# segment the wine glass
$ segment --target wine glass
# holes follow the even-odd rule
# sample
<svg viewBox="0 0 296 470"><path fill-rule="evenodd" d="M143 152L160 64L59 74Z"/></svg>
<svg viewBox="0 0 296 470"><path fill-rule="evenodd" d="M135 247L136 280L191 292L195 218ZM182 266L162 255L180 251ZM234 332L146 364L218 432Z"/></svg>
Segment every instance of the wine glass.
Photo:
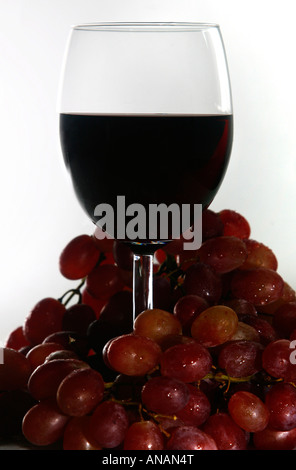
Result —
<svg viewBox="0 0 296 470"><path fill-rule="evenodd" d="M129 244L133 252L133 320L140 311L153 307L153 256L156 249L185 232L189 238L195 233L201 233L199 209L207 208L217 192L225 174L231 152L233 128L231 91L226 57L219 26L215 24L193 23L99 23L72 26L66 50L59 100L61 146L65 162L70 174L76 195L87 215L110 236Z"/></svg>

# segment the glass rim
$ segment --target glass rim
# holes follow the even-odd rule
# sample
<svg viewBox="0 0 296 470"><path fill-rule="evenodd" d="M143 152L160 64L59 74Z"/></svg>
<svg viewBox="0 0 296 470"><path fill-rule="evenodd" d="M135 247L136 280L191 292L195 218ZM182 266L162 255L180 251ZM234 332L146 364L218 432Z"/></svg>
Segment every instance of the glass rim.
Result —
<svg viewBox="0 0 296 470"><path fill-rule="evenodd" d="M72 30L79 31L123 31L127 32L146 31L160 31L164 32L171 31L204 31L210 29L219 29L219 24L215 23L199 22L100 22L96 23L87 23L77 24L72 26Z"/></svg>

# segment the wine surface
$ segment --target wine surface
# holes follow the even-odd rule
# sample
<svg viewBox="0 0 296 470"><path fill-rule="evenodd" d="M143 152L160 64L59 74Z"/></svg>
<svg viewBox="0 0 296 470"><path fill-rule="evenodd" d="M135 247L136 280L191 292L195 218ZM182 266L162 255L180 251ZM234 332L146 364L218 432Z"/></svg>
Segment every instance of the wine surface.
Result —
<svg viewBox="0 0 296 470"><path fill-rule="evenodd" d="M116 214L117 196L125 196L126 206L135 203L148 207L149 204L202 204L204 208L210 204L218 190L226 171L231 151L233 127L231 115L188 116L176 115L161 116L157 115L94 115L60 114L60 134L62 151L66 165L71 175L75 192L82 206L90 218L96 223L94 210L97 205L103 203L111 204Z"/></svg>

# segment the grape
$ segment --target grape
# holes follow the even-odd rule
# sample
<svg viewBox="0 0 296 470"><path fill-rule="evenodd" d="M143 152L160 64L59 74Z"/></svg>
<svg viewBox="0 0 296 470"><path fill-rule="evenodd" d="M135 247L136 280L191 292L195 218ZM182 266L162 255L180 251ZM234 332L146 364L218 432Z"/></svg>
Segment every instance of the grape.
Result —
<svg viewBox="0 0 296 470"><path fill-rule="evenodd" d="M275 312L273 318L273 323L274 328L282 333L285 337L289 337L293 331L296 327L296 301L292 302L289 302L279 307Z"/></svg>
<svg viewBox="0 0 296 470"><path fill-rule="evenodd" d="M244 317L244 322L255 329L259 334L260 338L260 342L264 345L266 345L271 342L277 340L278 336L275 330L271 324L269 322L262 318L257 317L250 315L252 316L248 316Z"/></svg>
<svg viewBox="0 0 296 470"><path fill-rule="evenodd" d="M206 347L213 347L222 344L231 339L237 328L238 324L238 318L234 310L226 306L220 305L210 307L202 312L194 321L191 328L192 337L201 342Z"/></svg>
<svg viewBox="0 0 296 470"><path fill-rule="evenodd" d="M212 437L201 430L194 426L180 426L173 430L172 434L170 438L167 443L167 449L170 450L218 450L216 443Z"/></svg>
<svg viewBox="0 0 296 470"><path fill-rule="evenodd" d="M140 422L135 422L129 427L125 436L123 448L125 450L164 450L164 439L162 434L158 426L152 421L142 421Z"/></svg>
<svg viewBox="0 0 296 470"><path fill-rule="evenodd" d="M252 326L245 323L238 321L238 326L235 333L234 334L231 338L231 341L241 340L252 341L259 343L260 341L260 335L258 331L253 327Z"/></svg>
<svg viewBox="0 0 296 470"><path fill-rule="evenodd" d="M62 380L71 372L76 369L90 367L85 362L73 359L58 359L44 363L36 368L30 376L28 382L28 389L31 395L37 400L41 400L52 397L55 397L58 388Z"/></svg>
<svg viewBox="0 0 296 470"><path fill-rule="evenodd" d="M113 448L119 446L124 439L129 426L129 422L127 413L122 405L111 401L107 401L100 403L91 416L89 425L90 437L99 443L98 444L104 448Z"/></svg>
<svg viewBox="0 0 296 470"><path fill-rule="evenodd" d="M124 270L131 271L133 268L133 253L129 245L125 243L118 240L115 240L113 244L113 254L115 262L119 268L123 269Z"/></svg>
<svg viewBox="0 0 296 470"><path fill-rule="evenodd" d="M65 428L63 434L63 450L101 450L102 448L96 441L89 436L89 428L90 416L84 416L80 417L74 417L70 419Z"/></svg>
<svg viewBox="0 0 296 470"><path fill-rule="evenodd" d="M182 250L176 257L177 266L178 266L185 272L186 272L188 268L198 262L197 250Z"/></svg>
<svg viewBox="0 0 296 470"><path fill-rule="evenodd" d="M181 420L184 425L193 425L198 427L201 425L209 418L211 410L211 405L209 400L205 394L200 390L191 384L187 384L190 393L188 402L181 410L176 413L177 418Z"/></svg>
<svg viewBox="0 0 296 470"><path fill-rule="evenodd" d="M21 433L22 425L22 421L24 416L29 409L36 404L36 402L27 391L28 390L21 389L17 390L12 390L1 392L0 397L0 413L1 417L0 422L0 438L2 439L9 440L13 439Z"/></svg>
<svg viewBox="0 0 296 470"><path fill-rule="evenodd" d="M106 254L112 253L113 248L114 240L110 235L105 232L97 225L92 236L96 244L100 251Z"/></svg>
<svg viewBox="0 0 296 470"><path fill-rule="evenodd" d="M102 309L106 303L106 300L98 299L91 295L88 290L84 288L81 293L81 302L91 307L95 313L97 318L99 317Z"/></svg>
<svg viewBox="0 0 296 470"><path fill-rule="evenodd" d="M111 296L106 303L102 309L100 314L100 318L110 322L110 324L119 323L121 328L126 329L131 327L131 321L133 305L133 299L132 292L128 291L119 291Z"/></svg>
<svg viewBox="0 0 296 470"><path fill-rule="evenodd" d="M270 390L266 394L265 403L268 408L270 413L269 426L277 430L283 431L287 431L292 429L296 427L296 390L293 385L286 383L279 383L272 386Z"/></svg>
<svg viewBox="0 0 296 470"><path fill-rule="evenodd" d="M116 332L111 336L113 337L125 333L129 333L132 331L133 315L132 317L133 305L133 297L131 292L123 290L115 293L111 296L102 309L98 321L98 325L108 326Z"/></svg>
<svg viewBox="0 0 296 470"><path fill-rule="evenodd" d="M0 364L0 391L11 390L15 390L25 388L30 375L32 371L31 365L29 361L21 352L6 347L2 349L2 360Z"/></svg>
<svg viewBox="0 0 296 470"><path fill-rule="evenodd" d="M63 436L64 429L70 417L62 414L57 405L54 398L42 401L31 408L30 408L23 418L22 429L23 434L28 441L33 444L39 446L46 446L54 443Z"/></svg>
<svg viewBox="0 0 296 470"><path fill-rule="evenodd" d="M97 265L88 275L86 279L86 287L89 293L96 298L103 300L108 300L112 295L121 290L124 286L123 282L120 276L120 271L118 267L111 264Z"/></svg>
<svg viewBox="0 0 296 470"><path fill-rule="evenodd" d="M286 339L281 339L272 342L267 345L264 350L262 356L262 365L265 371L272 376L276 378L293 379L292 375L294 371L294 376L296 379L296 366L293 364L291 364L290 357L292 350L290 347L290 341Z"/></svg>
<svg viewBox="0 0 296 470"><path fill-rule="evenodd" d="M42 342L49 335L62 329L63 316L66 310L65 306L56 299L48 297L41 300L35 305L25 320L24 327L24 334L27 339L32 345L36 345Z"/></svg>
<svg viewBox="0 0 296 470"><path fill-rule="evenodd" d="M126 331L122 330L119 325L115 324L110 324L110 323L99 318L99 319L91 323L88 329L87 335L88 343L90 346L96 353L101 354L103 349L108 341L113 338L119 336L123 333L127 334L130 330Z"/></svg>
<svg viewBox="0 0 296 470"><path fill-rule="evenodd" d="M111 369L106 365L102 356L102 354L98 354L93 352L91 352L87 358L85 360L90 367L100 373L104 379L105 382L113 382L118 374L117 372Z"/></svg>
<svg viewBox="0 0 296 470"><path fill-rule="evenodd" d="M181 324L177 318L172 314L166 311L159 309L147 309L141 313L137 316L134 322L134 334L147 337L159 344L164 340L166 336L174 334L182 334L182 328Z"/></svg>
<svg viewBox="0 0 296 470"><path fill-rule="evenodd" d="M260 398L252 393L245 391L238 391L232 395L228 403L228 410L233 420L243 429L248 432L255 432L262 431L268 425L269 417L270 413L267 407Z"/></svg>
<svg viewBox="0 0 296 470"><path fill-rule="evenodd" d="M60 255L59 264L61 274L68 279L75 280L83 278L88 275L95 266L99 260L100 252L97 245L92 237L88 235L81 235L76 237L67 244Z"/></svg>
<svg viewBox="0 0 296 470"><path fill-rule="evenodd" d="M230 236L234 236L243 239L248 239L251 231L249 223L244 216L237 212L233 210L226 209L219 212L219 217L223 224L223 235Z"/></svg>
<svg viewBox="0 0 296 470"><path fill-rule="evenodd" d="M261 344L251 341L232 341L221 347L222 348L219 353L218 360L219 366L226 371L227 375L234 377L243 377L250 376L261 370L261 357L263 348Z"/></svg>
<svg viewBox="0 0 296 470"><path fill-rule="evenodd" d="M182 326L183 332L186 334L190 333L192 324L195 318L204 310L209 307L209 306L205 299L199 296L195 295L185 295L178 300L175 305L173 312L180 322Z"/></svg>
<svg viewBox="0 0 296 470"><path fill-rule="evenodd" d="M171 288L170 281L166 277L158 276L153 277L153 304L154 308L165 310L170 310L173 302L173 294Z"/></svg>
<svg viewBox="0 0 296 470"><path fill-rule="evenodd" d="M48 336L44 339L43 343L50 343L48 342L60 344L63 348L75 352L79 356L84 358L88 354L89 350L89 344L86 336L81 334L74 331L58 331Z"/></svg>
<svg viewBox="0 0 296 470"><path fill-rule="evenodd" d="M143 387L141 395L143 405L153 412L167 415L171 415L181 410L188 403L190 394L187 386L185 383L170 377L158 376L149 379Z"/></svg>
<svg viewBox="0 0 296 470"><path fill-rule="evenodd" d="M244 241L247 252L247 258L244 263L239 267L242 269L251 269L256 268L263 267L268 269L277 270L278 264L277 259L275 255L272 250L263 244L255 240L248 239Z"/></svg>
<svg viewBox="0 0 296 470"><path fill-rule="evenodd" d="M12 331L6 341L5 346L6 347L11 349L18 350L24 347L29 346L30 346L30 343L26 337L25 338L23 327L19 326Z"/></svg>
<svg viewBox="0 0 296 470"><path fill-rule="evenodd" d="M70 372L61 382L57 390L57 402L62 412L65 414L73 416L83 416L91 412L99 403L103 399L104 393L104 382L100 373L90 368L80 369Z"/></svg>
<svg viewBox="0 0 296 470"><path fill-rule="evenodd" d="M246 434L232 419L226 412L220 412L213 415L211 415L202 428L204 432L211 436L215 441L219 450L246 450L247 446L247 439Z"/></svg>
<svg viewBox="0 0 296 470"><path fill-rule="evenodd" d="M145 376L136 377L138 376L127 376L123 374L118 374L113 382L112 391L116 399L121 400L130 400L134 402L140 402L141 398L141 392L143 385L146 383L147 379Z"/></svg>
<svg viewBox="0 0 296 470"><path fill-rule="evenodd" d="M162 351L165 351L169 348L178 344L184 344L193 343L197 342L190 336L187 336L180 334L176 334L178 335L170 335L166 336L164 340L162 341L161 346Z"/></svg>
<svg viewBox="0 0 296 470"><path fill-rule="evenodd" d="M99 318L90 324L88 328L87 335L88 341L90 345L96 352L101 353L104 346L110 339L123 334L127 334L132 331L133 321L132 313L133 305L132 293L128 291L120 291L111 296L101 311Z"/></svg>
<svg viewBox="0 0 296 470"><path fill-rule="evenodd" d="M210 238L211 238L223 235L224 226L219 214L209 209L205 209L202 214L202 240L204 241Z"/></svg>
<svg viewBox="0 0 296 470"><path fill-rule="evenodd" d="M60 349L52 352L46 357L44 362L47 362L58 359L75 359L79 360L79 356L73 351L68 350L64 349Z"/></svg>
<svg viewBox="0 0 296 470"><path fill-rule="evenodd" d="M209 239L202 244L198 251L198 256L200 261L209 265L218 273L227 273L237 268L243 264L247 257L247 253L245 243L239 238L227 236L222 236Z"/></svg>
<svg viewBox="0 0 296 470"><path fill-rule="evenodd" d="M164 249L160 248L156 250L154 254L154 264L158 271L159 266L166 262L167 258L167 255Z"/></svg>
<svg viewBox="0 0 296 470"><path fill-rule="evenodd" d="M122 335L110 341L106 351L108 362L113 369L126 375L135 376L140 376L146 374L156 367L159 361L161 353L161 349L159 345L151 339L133 334L128 334L126 335Z"/></svg>
<svg viewBox="0 0 296 470"><path fill-rule="evenodd" d="M275 271L265 268L256 268L258 269L244 270L238 270L234 275L231 282L231 289L232 293L235 297L242 298L252 303L256 306L265 305L275 301L281 297L283 291L284 283L282 277Z"/></svg>
<svg viewBox="0 0 296 470"><path fill-rule="evenodd" d="M270 315L274 315L277 310L283 305L290 302L294 302L296 301L296 297L294 289L291 288L287 282L284 282L284 285L282 295L275 301L269 304L257 307L259 313Z"/></svg>
<svg viewBox="0 0 296 470"><path fill-rule="evenodd" d="M224 302L225 305L233 309L236 313L239 319L239 320L243 321L246 315L247 316L251 316L249 315L257 316L257 312L256 309L252 303L244 299L237 298L239 299L231 299Z"/></svg>
<svg viewBox="0 0 296 470"><path fill-rule="evenodd" d="M94 310L90 306L85 304L79 303L80 304L75 304L67 308L63 316L62 326L62 330L69 331L75 331L83 335L87 333L88 326L94 321L96 320L96 316Z"/></svg>
<svg viewBox="0 0 296 470"><path fill-rule="evenodd" d="M36 369L36 367L44 363L47 357L52 353L58 351L62 351L60 350L64 348L59 344L55 343L49 343L42 343L37 345L30 349L26 356L30 363L32 367L32 369Z"/></svg>
<svg viewBox="0 0 296 470"><path fill-rule="evenodd" d="M263 450L295 450L296 446L296 427L288 431L279 431L272 428L269 426L262 431L256 432L253 435L253 442L256 449Z"/></svg>
<svg viewBox="0 0 296 470"><path fill-rule="evenodd" d="M211 267L203 263L195 263L187 269L185 274L183 287L186 294L191 295L189 294L197 295L205 299L209 304L213 304L217 302L220 298L222 293L222 283L220 278L214 271Z"/></svg>
<svg viewBox="0 0 296 470"><path fill-rule="evenodd" d="M206 348L203 345L196 342L191 342L187 344L178 344L167 349L162 355L160 359L160 370L162 375L168 377L172 377L187 383L194 382L200 380L211 371L212 359L210 354Z"/></svg>

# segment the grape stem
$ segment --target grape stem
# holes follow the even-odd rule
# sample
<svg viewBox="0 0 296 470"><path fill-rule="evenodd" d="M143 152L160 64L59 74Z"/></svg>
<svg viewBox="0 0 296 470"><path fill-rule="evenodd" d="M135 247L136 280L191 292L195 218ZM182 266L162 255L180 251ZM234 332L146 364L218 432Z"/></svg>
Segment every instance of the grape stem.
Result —
<svg viewBox="0 0 296 470"><path fill-rule="evenodd" d="M144 408L143 407L141 403L139 403L138 411L141 418L141 421L146 421L144 417L143 416L143 412L147 414L148 416L154 420L162 433L168 438L170 437L170 435L162 426L158 418L165 418L173 420L177 420L177 416L174 415L170 416L165 415L157 413L154 413Z"/></svg>
<svg viewBox="0 0 296 470"><path fill-rule="evenodd" d="M74 296L77 295L78 297L78 302L76 303L81 303L82 297L81 289L83 286L86 280L85 278L81 280L81 281L77 287L73 289L70 289L63 294L58 300L61 303L65 306L67 306ZM69 297L64 300L67 295L69 295Z"/></svg>
<svg viewBox="0 0 296 470"><path fill-rule="evenodd" d="M252 376L242 377L231 377L227 375L222 372L219 372L215 373L210 373L205 376L204 379L213 379L219 382L224 382L237 383L246 382L250 381L250 380Z"/></svg>

